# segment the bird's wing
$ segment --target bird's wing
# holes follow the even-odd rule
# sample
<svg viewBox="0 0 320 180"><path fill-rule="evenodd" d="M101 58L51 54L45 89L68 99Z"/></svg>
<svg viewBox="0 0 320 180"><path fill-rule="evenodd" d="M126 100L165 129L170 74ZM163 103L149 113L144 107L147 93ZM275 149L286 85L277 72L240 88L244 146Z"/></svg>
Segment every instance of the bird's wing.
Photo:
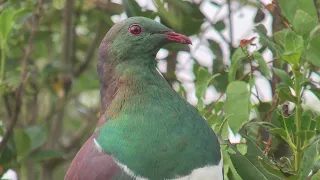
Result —
<svg viewBox="0 0 320 180"><path fill-rule="evenodd" d="M112 157L105 153L100 151L96 146L94 142L94 138L98 135L95 132L85 143L81 148L73 160L65 176L65 180L132 180L133 178L127 175L117 164Z"/></svg>

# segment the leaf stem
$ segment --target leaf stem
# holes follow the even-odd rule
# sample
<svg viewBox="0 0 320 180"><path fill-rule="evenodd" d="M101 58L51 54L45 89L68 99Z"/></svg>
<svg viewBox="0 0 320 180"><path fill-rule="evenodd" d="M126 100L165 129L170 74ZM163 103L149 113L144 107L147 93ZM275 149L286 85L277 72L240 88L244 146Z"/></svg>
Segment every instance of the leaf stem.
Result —
<svg viewBox="0 0 320 180"><path fill-rule="evenodd" d="M301 138L299 133L301 132L301 120L302 108L300 102L301 104L301 88L300 83L299 81L301 77L300 68L296 66L297 67L293 67L294 81L294 89L296 97L296 104L295 102L296 108L295 116L296 132L296 149L294 154L295 156L295 171L299 171L301 162L302 155L302 151L301 146L302 146L301 142Z"/></svg>

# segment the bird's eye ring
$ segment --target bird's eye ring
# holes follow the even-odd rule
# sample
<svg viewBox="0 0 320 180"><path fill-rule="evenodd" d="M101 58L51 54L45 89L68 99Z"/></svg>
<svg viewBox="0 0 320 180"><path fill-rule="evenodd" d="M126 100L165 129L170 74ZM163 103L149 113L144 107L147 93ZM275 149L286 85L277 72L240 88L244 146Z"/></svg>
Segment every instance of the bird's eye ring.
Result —
<svg viewBox="0 0 320 180"><path fill-rule="evenodd" d="M129 29L130 33L134 35L138 35L142 32L142 28L137 24L132 24L134 25L131 25Z"/></svg>

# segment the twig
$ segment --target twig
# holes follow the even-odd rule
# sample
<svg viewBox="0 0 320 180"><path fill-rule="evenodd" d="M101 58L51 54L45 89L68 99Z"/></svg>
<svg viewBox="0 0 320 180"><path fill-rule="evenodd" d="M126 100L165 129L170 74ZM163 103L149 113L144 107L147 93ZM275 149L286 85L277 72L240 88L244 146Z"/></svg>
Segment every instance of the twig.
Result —
<svg viewBox="0 0 320 180"><path fill-rule="evenodd" d="M272 102L270 109L267 111L264 117L263 121L266 119L269 121L271 114L277 107L279 99L278 101L278 95L276 92L273 97L271 102Z"/></svg>
<svg viewBox="0 0 320 180"><path fill-rule="evenodd" d="M37 32L40 16L42 14L43 6L43 0L38 0L38 4L31 28L30 38L29 36L28 44L23 57L21 60L22 66L20 76L20 82L19 86L16 91L15 102L15 110L10 122L7 132L5 133L1 142L0 143L0 151L2 151L10 136L11 135L16 124L19 116L22 104L22 99L24 91L24 87L28 76L27 73L26 67L28 63L29 58L31 54L33 45L33 41Z"/></svg>
<svg viewBox="0 0 320 180"><path fill-rule="evenodd" d="M251 70L243 75L243 77L242 75L239 79L240 82L242 80L252 73L257 70L259 70L259 67L255 66L253 66Z"/></svg>
<svg viewBox="0 0 320 180"><path fill-rule="evenodd" d="M102 28L104 22L102 21L100 21L100 23L98 27L94 38L91 44L89 49L86 54L84 62L74 73L75 78L76 77L79 77L87 68L93 57L95 51L98 45L100 40L101 40Z"/></svg>
<svg viewBox="0 0 320 180"><path fill-rule="evenodd" d="M208 109L206 113L204 115L205 118L212 110L217 102L223 97L224 93L220 92L220 95L217 100L213 103L211 105Z"/></svg>
<svg viewBox="0 0 320 180"><path fill-rule="evenodd" d="M4 98L4 102L6 110L8 114L9 119L13 118L12 117L12 112L11 105L10 104L8 95L4 95L3 98Z"/></svg>
<svg viewBox="0 0 320 180"><path fill-rule="evenodd" d="M74 51L73 42L73 0L67 0L65 3L65 5L63 13L63 33L62 56L62 60L65 66L64 65L65 69L64 69L67 73L71 69L72 63L73 49Z"/></svg>
<svg viewBox="0 0 320 180"><path fill-rule="evenodd" d="M262 102L259 96L257 88L256 90L257 94L252 92L252 93L258 100L261 105Z"/></svg>

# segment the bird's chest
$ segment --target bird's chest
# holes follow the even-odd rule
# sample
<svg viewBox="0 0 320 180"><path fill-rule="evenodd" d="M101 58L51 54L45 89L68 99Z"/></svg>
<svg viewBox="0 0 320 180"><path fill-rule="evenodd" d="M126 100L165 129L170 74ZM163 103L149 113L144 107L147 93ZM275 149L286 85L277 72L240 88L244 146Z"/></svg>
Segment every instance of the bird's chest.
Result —
<svg viewBox="0 0 320 180"><path fill-rule="evenodd" d="M141 116L123 116L121 120L109 120L107 126L102 127L100 134L97 140L103 151L112 156L118 163L128 174L139 175L142 177L147 177L154 180L167 179L174 179L181 180L188 179L195 180L200 176L204 180L208 172L215 168L218 163L217 158L214 157L216 151L219 151L218 154L220 156L219 148L212 143L212 138L206 134L204 129L195 124L184 124L176 117L166 121L162 118L172 118L167 115L162 116L149 114Z"/></svg>

